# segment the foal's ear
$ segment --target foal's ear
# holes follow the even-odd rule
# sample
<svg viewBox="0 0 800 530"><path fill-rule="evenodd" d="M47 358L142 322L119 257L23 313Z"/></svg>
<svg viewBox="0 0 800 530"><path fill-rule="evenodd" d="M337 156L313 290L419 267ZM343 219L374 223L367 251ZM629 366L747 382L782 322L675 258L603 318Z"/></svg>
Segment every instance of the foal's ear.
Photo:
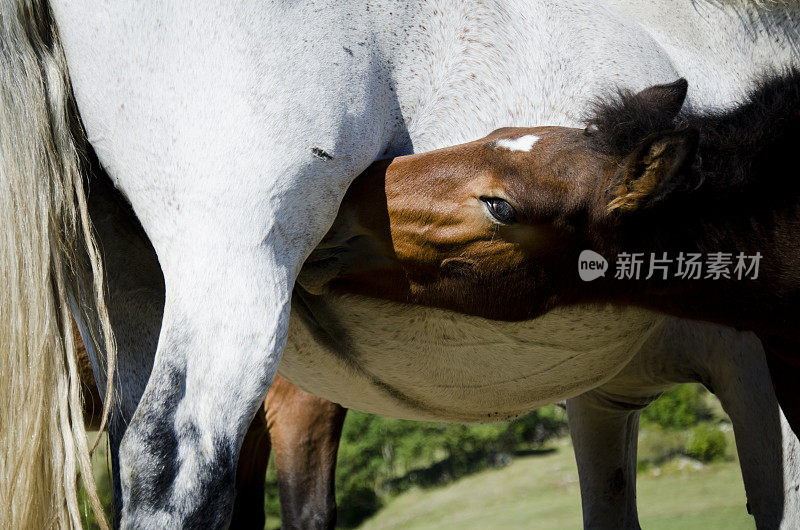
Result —
<svg viewBox="0 0 800 530"><path fill-rule="evenodd" d="M673 118L678 115L683 105L688 89L688 82L683 77L671 83L656 85L647 88L636 94L636 98L643 102L650 107L657 109Z"/></svg>
<svg viewBox="0 0 800 530"><path fill-rule="evenodd" d="M634 152L623 161L620 178L611 189L612 198L607 207L607 211L629 212L653 205L676 189L691 187L690 180L694 180L689 171L698 159L699 132L695 129L655 133L641 142Z"/></svg>

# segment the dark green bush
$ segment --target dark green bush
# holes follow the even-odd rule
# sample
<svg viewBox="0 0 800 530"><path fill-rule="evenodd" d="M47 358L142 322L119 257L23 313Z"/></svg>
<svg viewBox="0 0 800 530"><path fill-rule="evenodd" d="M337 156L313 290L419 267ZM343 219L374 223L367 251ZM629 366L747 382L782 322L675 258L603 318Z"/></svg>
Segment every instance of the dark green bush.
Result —
<svg viewBox="0 0 800 530"><path fill-rule="evenodd" d="M723 432L715 426L705 423L696 426L692 431L692 437L687 450L687 455L700 461L708 463L717 460L724 459L727 447L727 440Z"/></svg>
<svg viewBox="0 0 800 530"><path fill-rule="evenodd" d="M365 487L349 490L339 498L337 498L337 527L344 528L355 528L368 517L376 512L381 508L382 504L379 498L373 489Z"/></svg>
<svg viewBox="0 0 800 530"><path fill-rule="evenodd" d="M703 408L703 396L706 392L704 388L698 385L681 384L665 392L655 401L645 408L642 412L640 420L643 426L654 425L670 429L684 429L697 424L699 420L703 419L707 413Z"/></svg>
<svg viewBox="0 0 800 530"><path fill-rule="evenodd" d="M566 431L565 413L554 407L546 407L511 422L466 425L398 420L350 411L344 426L337 467L337 499L339 507L339 524L348 527L355 526L380 508L380 495L398 493L414 486L424 487L447 482L471 472L508 462L512 453L541 443Z"/></svg>

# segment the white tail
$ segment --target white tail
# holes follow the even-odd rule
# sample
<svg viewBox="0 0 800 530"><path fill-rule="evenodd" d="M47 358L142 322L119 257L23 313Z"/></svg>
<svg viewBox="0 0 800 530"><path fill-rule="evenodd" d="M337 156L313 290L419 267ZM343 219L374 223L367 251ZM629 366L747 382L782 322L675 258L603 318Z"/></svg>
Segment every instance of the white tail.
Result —
<svg viewBox="0 0 800 530"><path fill-rule="evenodd" d="M108 415L115 353L111 331L103 296L102 266L91 233L80 161L84 139L72 96L65 60L48 3L42 0L0 0L0 528L29 529L81 527L76 481L78 468L98 521L107 527L96 491L82 413L82 404L69 305L70 296L85 312L84 318L93 330L94 340L106 350L109 374L103 419Z"/></svg>

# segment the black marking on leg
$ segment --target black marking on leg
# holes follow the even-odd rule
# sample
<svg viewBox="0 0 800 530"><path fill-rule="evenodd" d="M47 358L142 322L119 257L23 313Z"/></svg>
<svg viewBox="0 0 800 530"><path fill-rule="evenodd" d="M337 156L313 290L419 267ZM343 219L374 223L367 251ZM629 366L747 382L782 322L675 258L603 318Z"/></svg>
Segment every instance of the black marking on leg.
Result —
<svg viewBox="0 0 800 530"><path fill-rule="evenodd" d="M236 469L235 449L229 441L220 440L214 444L214 453L212 459L203 463L198 469L197 478L198 487L195 492L196 497L205 501L183 521L184 528L221 528L227 526L232 510L234 485Z"/></svg>
<svg viewBox="0 0 800 530"><path fill-rule="evenodd" d="M626 485L625 474L622 468L617 468L610 480L609 485L610 490L613 495L621 495L624 491Z"/></svg>
<svg viewBox="0 0 800 530"><path fill-rule="evenodd" d="M126 456L131 459L130 494L129 502L137 511L167 513L179 518L184 528L224 528L228 525L233 503L233 486L235 477L237 448L234 442L221 436L214 440L213 453L205 457L199 450L193 453L191 487L191 498L176 497L176 482L180 468L179 450L182 445L199 449L202 435L198 425L191 419L177 423L176 411L186 392L186 367L178 364L159 365L159 377L151 381L127 432L125 444L133 453ZM188 352L192 347L188 324L184 323L164 337L167 346L161 354L168 355L177 352Z"/></svg>
<svg viewBox="0 0 800 530"><path fill-rule="evenodd" d="M119 460L119 445L125 431L126 426L124 422L120 420L121 414L116 414L109 424L108 432L109 444L109 452L111 463L112 474L113 496L112 526L115 530L120 527L121 518L123 506L122 490L121 486Z"/></svg>
<svg viewBox="0 0 800 530"><path fill-rule="evenodd" d="M320 148L316 147L312 147L311 150L313 155L318 158L325 160L332 160L334 157L325 151Z"/></svg>
<svg viewBox="0 0 800 530"><path fill-rule="evenodd" d="M171 489L178 471L178 441L174 428L174 416L178 404L185 394L185 372L176 368L161 376L160 380L151 383L155 388L144 396L132 423L126 434L130 437L125 443L140 448L142 462L134 461L130 487L130 501L133 506L146 506L152 509L166 509L171 493ZM147 401L155 401L159 402L151 404Z"/></svg>
<svg viewBox="0 0 800 530"><path fill-rule="evenodd" d="M134 507L145 507L149 510L172 511L169 505L173 486L178 472L178 456L179 442L175 429L175 415L178 405L185 395L186 373L185 366L168 362L158 368L158 377L154 372L123 439L124 446L140 454L129 454L131 470L129 503ZM191 347L191 331L188 322L180 320L163 336L164 346L160 354L181 359L177 352L188 352Z"/></svg>

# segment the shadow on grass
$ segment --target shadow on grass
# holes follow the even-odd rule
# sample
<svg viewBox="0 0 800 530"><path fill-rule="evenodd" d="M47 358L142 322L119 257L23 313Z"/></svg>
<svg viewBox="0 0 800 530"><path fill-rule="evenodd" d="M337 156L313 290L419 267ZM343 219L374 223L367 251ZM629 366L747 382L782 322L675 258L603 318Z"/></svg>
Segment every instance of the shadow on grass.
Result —
<svg viewBox="0 0 800 530"><path fill-rule="evenodd" d="M414 487L429 488L449 483L455 480L487 469L505 467L516 457L527 456L543 456L553 453L556 449L548 448L538 448L507 451L489 451L483 450L452 456L439 461L427 467L414 469L402 476L391 480L386 483L386 488L393 493L399 493Z"/></svg>
<svg viewBox="0 0 800 530"><path fill-rule="evenodd" d="M540 448L538 449L526 449L514 451L513 454L515 457L538 456L542 456L552 454L558 450L554 448Z"/></svg>

